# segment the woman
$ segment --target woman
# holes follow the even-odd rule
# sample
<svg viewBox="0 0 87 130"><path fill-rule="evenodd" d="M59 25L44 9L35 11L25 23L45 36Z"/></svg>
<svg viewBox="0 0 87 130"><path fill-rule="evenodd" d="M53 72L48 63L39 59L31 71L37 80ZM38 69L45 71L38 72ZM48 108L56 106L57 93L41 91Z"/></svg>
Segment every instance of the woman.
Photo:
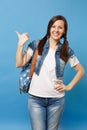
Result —
<svg viewBox="0 0 87 130"><path fill-rule="evenodd" d="M36 64L35 68L30 87L29 92L28 105L30 116L32 128L32 130L58 130L59 125L62 114L64 107L64 99L65 91L70 91L77 84L84 74L84 70L82 66L76 56L74 52L69 46L67 40L67 29L68 27L66 19L62 16L58 15L60 16L55 16L49 21L46 34L40 41L38 47L38 55ZM25 65L31 58L36 47L36 43L34 40L33 42L29 44L26 55L22 53L23 49L23 45L29 40L28 34L27 33L23 33L22 35L17 32L16 32L18 36L19 39L18 46L16 54L16 67L21 67ZM70 83L66 85L63 82L64 71L66 63L69 63L71 67L73 67L76 71L76 73L74 77ZM59 42L62 38L63 43Z"/></svg>

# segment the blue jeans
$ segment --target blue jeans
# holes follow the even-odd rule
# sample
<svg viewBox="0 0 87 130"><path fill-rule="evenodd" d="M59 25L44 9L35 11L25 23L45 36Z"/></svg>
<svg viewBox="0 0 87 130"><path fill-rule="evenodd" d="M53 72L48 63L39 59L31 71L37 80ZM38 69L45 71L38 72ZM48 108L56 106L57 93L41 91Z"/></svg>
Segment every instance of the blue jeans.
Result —
<svg viewBox="0 0 87 130"><path fill-rule="evenodd" d="M58 130L58 128L60 120L64 107L64 97L60 98L44 98L33 96L29 94L28 102L28 106L30 118L31 122L32 130Z"/></svg>

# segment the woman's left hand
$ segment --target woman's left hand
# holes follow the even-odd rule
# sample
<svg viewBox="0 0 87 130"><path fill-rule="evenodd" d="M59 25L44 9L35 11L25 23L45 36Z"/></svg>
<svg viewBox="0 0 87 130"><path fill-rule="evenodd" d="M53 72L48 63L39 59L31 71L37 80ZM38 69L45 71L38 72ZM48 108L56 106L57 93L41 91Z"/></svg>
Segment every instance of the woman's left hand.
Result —
<svg viewBox="0 0 87 130"><path fill-rule="evenodd" d="M54 89L59 92L62 92L71 90L71 88L70 87L65 85L66 84L60 83L59 82L58 87L57 85Z"/></svg>

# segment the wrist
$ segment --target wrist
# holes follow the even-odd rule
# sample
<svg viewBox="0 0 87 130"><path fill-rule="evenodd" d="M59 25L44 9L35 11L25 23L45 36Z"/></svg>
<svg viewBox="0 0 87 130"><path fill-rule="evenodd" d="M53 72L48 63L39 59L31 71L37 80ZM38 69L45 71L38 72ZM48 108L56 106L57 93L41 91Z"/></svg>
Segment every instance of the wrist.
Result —
<svg viewBox="0 0 87 130"><path fill-rule="evenodd" d="M66 86L66 91L69 91L73 88L69 85Z"/></svg>
<svg viewBox="0 0 87 130"><path fill-rule="evenodd" d="M25 45L20 42L18 42L18 45L19 47L23 47Z"/></svg>

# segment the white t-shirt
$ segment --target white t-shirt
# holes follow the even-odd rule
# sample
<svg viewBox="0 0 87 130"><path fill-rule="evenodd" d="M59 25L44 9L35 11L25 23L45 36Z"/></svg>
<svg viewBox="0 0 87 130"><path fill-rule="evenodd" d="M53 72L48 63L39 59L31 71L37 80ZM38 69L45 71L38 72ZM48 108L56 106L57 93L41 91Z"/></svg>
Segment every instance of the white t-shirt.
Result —
<svg viewBox="0 0 87 130"><path fill-rule="evenodd" d="M65 93L63 92L59 93L61 92L59 92L54 89L54 79L56 79L55 66L56 65L55 60L55 50L53 50L50 48L48 52L47 56L46 56L41 68L39 75L38 76L35 72L33 75L29 91L29 93L35 96L44 97L48 97L50 98L53 97L51 98L55 97L53 98L57 97L59 98L64 96ZM71 58L70 57L68 62L70 65L72 67L79 63L79 62L76 56L74 54ZM30 50L26 52L29 52L27 53L31 55L32 50L28 49Z"/></svg>

